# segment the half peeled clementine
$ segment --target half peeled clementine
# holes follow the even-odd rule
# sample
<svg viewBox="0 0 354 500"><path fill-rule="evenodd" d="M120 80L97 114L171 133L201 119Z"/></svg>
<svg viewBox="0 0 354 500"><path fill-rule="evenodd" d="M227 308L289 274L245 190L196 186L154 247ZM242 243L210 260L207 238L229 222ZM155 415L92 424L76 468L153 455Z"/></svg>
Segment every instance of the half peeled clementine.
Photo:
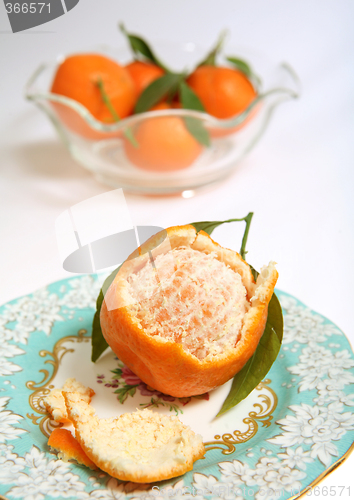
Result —
<svg viewBox="0 0 354 500"><path fill-rule="evenodd" d="M222 247L215 242L203 231L197 232L192 225L172 227L155 235L135 251L121 267L105 296L102 306L100 319L103 335L115 354L137 375L147 384L157 390L175 397L184 397L201 394L220 386L239 372L255 351L266 325L268 308L278 276L273 262L263 268L255 283L250 267L237 252Z"/></svg>

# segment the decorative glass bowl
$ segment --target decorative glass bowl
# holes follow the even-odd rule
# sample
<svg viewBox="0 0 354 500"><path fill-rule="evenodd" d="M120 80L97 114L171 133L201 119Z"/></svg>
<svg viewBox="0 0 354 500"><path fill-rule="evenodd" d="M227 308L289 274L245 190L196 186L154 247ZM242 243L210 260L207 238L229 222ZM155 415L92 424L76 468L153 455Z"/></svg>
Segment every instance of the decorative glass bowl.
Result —
<svg viewBox="0 0 354 500"><path fill-rule="evenodd" d="M243 50L232 50L230 52L248 61L260 79L255 84L257 88L257 97L244 112L229 119L218 119L206 113L182 109L164 109L133 115L112 124L105 124L96 120L84 106L74 100L49 92L57 68L64 57L59 57L55 63L43 64L36 70L26 85L25 92L26 98L34 102L51 120L64 144L69 150L73 158L90 171L102 182L116 188L120 187L132 192L144 194L162 194L177 193L198 188L216 182L229 175L234 169L237 163L254 147L265 130L275 108L282 102L299 96L299 82L295 73L288 64L273 64L263 55ZM170 170L152 170L151 163L144 164L144 156L136 161L136 153L128 138L137 134L139 129L147 124L156 123L166 117L175 117L171 120L189 122L198 128L202 127L208 131L211 145L198 148L197 154L192 154L189 160L179 160L179 155L172 155L165 167ZM193 69L194 66L207 52L190 43L180 44L155 44L154 49L168 62L174 62L175 70ZM133 59L128 49L115 50L101 46L90 52L101 53L116 60L120 64L125 64Z"/></svg>

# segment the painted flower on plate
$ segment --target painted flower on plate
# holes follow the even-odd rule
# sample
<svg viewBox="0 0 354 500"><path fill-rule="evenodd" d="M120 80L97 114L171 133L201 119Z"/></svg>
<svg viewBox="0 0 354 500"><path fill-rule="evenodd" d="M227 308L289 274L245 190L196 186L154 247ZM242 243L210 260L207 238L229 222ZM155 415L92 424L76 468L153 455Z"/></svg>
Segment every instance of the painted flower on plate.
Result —
<svg viewBox="0 0 354 500"><path fill-rule="evenodd" d="M309 342L325 342L329 336L341 334L340 330L332 324L326 323L323 317L300 304L294 298L281 295L280 298L281 305L285 312L284 317L284 332L283 345L288 344L294 341L307 344Z"/></svg>
<svg viewBox="0 0 354 500"><path fill-rule="evenodd" d="M94 279L94 277L89 275L85 275L81 277L73 279L69 281L70 289L63 297L60 301L60 304L72 309L81 309L90 308L95 309L97 297L99 294L103 281L103 277L100 276L99 279Z"/></svg>
<svg viewBox="0 0 354 500"><path fill-rule="evenodd" d="M282 465L292 468L296 467L300 469L305 470L307 466L306 467L306 463L314 462L314 460L310 455L310 451L304 451L302 447L300 446L296 448L289 447L287 448L285 453L278 453L277 456L282 459Z"/></svg>
<svg viewBox="0 0 354 500"><path fill-rule="evenodd" d="M334 353L328 349L313 342L309 342L309 345L303 349L299 358L299 362L295 365L287 368L290 373L302 377L299 383L300 391L311 390L322 384L324 378L328 378L337 379L336 385L348 383L354 383L354 374L346 370L354 366L354 361L347 350L339 351ZM337 381L341 378L341 382Z"/></svg>
<svg viewBox="0 0 354 500"><path fill-rule="evenodd" d="M10 399L9 397L1 397L0 400L0 443L4 443L4 442L18 438L22 434L26 432L25 430L14 426L24 417L17 415L11 411L5 409Z"/></svg>
<svg viewBox="0 0 354 500"><path fill-rule="evenodd" d="M341 414L340 418L336 418L336 413L325 408L317 406L312 407L303 403L299 406L293 405L289 407L296 415L288 415L283 419L277 421L284 431L283 433L267 440L271 443L284 447L289 447L303 443L311 445L311 458L317 458L326 465L329 465L332 456L338 456L338 451L336 446L332 441L338 441L349 430L354 429L354 415L350 412Z"/></svg>
<svg viewBox="0 0 354 500"><path fill-rule="evenodd" d="M21 366L18 365L7 359L11 358L25 353L26 352L16 346L5 341L1 342L1 336L0 339L0 376L12 375L13 373L18 372L22 370Z"/></svg>
<svg viewBox="0 0 354 500"><path fill-rule="evenodd" d="M268 470L264 476L264 481L265 491L268 492L267 498L279 498L279 495L283 494L284 491L290 492L299 491L301 490L301 480L307 476L304 472L294 468L290 468L289 466L280 466L279 468L273 469ZM261 491L257 497L261 497Z"/></svg>
<svg viewBox="0 0 354 500"><path fill-rule="evenodd" d="M256 484L256 482L254 478L255 470L250 467L247 463L243 463L238 460L234 460L231 462L220 462L219 466L221 473L222 480L226 482L226 483L231 482L234 486L238 486L244 484L248 486L252 486Z"/></svg>
<svg viewBox="0 0 354 500"><path fill-rule="evenodd" d="M15 498L25 498L29 500L43 500L47 494L54 498L64 498L73 497L83 500L89 496L84 490L86 485L80 480L79 476L70 472L70 464L57 459L48 460L45 453L40 451L37 446L32 446L31 450L24 455L25 469L14 476L12 482L16 484L9 490L8 494Z"/></svg>
<svg viewBox="0 0 354 500"><path fill-rule="evenodd" d="M16 454L12 452L13 447L1 445L0 452L0 483L5 484L14 482L14 480L18 475L25 467L25 462L24 458L20 457Z"/></svg>
<svg viewBox="0 0 354 500"><path fill-rule="evenodd" d="M196 473L192 476L194 480L192 488L188 487L185 488L185 492L191 493L191 498L195 498L199 500L202 500L209 497L216 500L222 499L225 500L242 500L243 496L239 496L242 492L239 487L235 487L229 482L223 482L222 480L218 480L215 476L211 475L208 476L200 473Z"/></svg>
<svg viewBox="0 0 354 500"><path fill-rule="evenodd" d="M16 321L15 327L11 330L10 339L18 343L26 344L30 333L36 331L42 331L49 335L55 321L63 321L63 317L59 314L60 310L59 297L54 293L50 293L47 288L43 288L30 295L26 296L19 299L15 302L6 305L1 315L9 322Z"/></svg>
<svg viewBox="0 0 354 500"><path fill-rule="evenodd" d="M122 377L127 385L138 385L142 383L141 379L127 367L125 365L122 369Z"/></svg>
<svg viewBox="0 0 354 500"><path fill-rule="evenodd" d="M133 497L139 500L147 500L151 498L156 498L156 496L152 497L150 496L148 491L151 487L151 485L146 483L118 482L116 478L109 477L109 478L104 488L96 489L90 492L89 496L89 500L126 500L128 495L137 495ZM98 486L98 483L93 483L94 486ZM94 477L90 478L94 481L95 479ZM132 496L128 498L132 500Z"/></svg>

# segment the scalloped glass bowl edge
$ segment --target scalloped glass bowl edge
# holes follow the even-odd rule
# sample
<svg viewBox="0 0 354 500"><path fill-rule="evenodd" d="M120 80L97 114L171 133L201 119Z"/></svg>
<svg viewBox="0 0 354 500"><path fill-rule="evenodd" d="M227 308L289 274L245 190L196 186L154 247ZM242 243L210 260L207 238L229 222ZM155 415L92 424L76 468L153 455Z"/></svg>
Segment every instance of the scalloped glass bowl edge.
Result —
<svg viewBox="0 0 354 500"><path fill-rule="evenodd" d="M262 56L255 57L252 52L251 64L260 76L262 82L257 97L244 112L230 119L220 120L206 113L182 109L172 109L153 111L131 116L113 124L104 124L95 119L85 107L69 98L50 93L49 91L58 63L41 64L30 78L25 88L25 97L43 111L53 124L59 136L74 159L96 176L98 180L113 187L122 187L128 191L143 194L170 194L196 189L216 182L231 174L241 159L255 146L267 127L274 110L280 103L299 97L300 93L299 81L293 69L286 63L275 65ZM211 139L209 147L203 147L196 160L189 166L168 171L155 171L135 166L127 157L124 147L125 136L135 131L144 122L162 117L176 117L183 120L192 119L209 132ZM79 120L80 133L73 131L73 126L68 127L58 111L58 106ZM112 58L112 50L95 50ZM81 133L83 126L89 133L89 139ZM121 50L117 62L122 61L122 55L128 53ZM178 46L173 49L183 51L183 46Z"/></svg>

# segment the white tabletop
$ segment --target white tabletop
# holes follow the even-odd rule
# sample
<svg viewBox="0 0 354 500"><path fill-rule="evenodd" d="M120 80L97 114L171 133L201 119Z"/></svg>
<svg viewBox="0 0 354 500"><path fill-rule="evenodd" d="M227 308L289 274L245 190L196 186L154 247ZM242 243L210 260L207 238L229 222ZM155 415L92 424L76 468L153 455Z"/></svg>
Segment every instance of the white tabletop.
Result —
<svg viewBox="0 0 354 500"><path fill-rule="evenodd" d="M25 32L12 34L4 9L0 5L0 134L1 150L0 173L0 229L1 233L0 262L0 304L69 275L60 266L53 225L57 216L75 203L109 190L70 158L45 116L23 98L23 87L30 74L42 61L51 60L59 53L70 53L98 43L119 46L123 41L116 24L121 19L129 29L151 39L194 42L209 47L223 28L228 28L231 34L229 44L261 49L275 61L287 61L294 67L302 83L303 93L299 100L286 103L277 109L270 126L258 145L227 180L217 186L200 191L193 198L169 197L141 197L125 193L134 224L152 224L164 227L201 220L219 220L243 216L253 210L254 216L248 243L248 260L257 268L271 260L278 262L279 277L278 288L290 293L337 324L354 344L353 314L354 292L354 266L353 153L354 121L353 96L354 80L352 20L354 16L354 4L343 0L298 1L265 0L202 0L170 2L163 0L104 0L82 0L71 12L49 23ZM321 486L352 486L354 495L353 455L345 463L322 482ZM239 249L241 230L236 228L233 234L220 230L219 243ZM349 498L346 490L341 498Z"/></svg>

